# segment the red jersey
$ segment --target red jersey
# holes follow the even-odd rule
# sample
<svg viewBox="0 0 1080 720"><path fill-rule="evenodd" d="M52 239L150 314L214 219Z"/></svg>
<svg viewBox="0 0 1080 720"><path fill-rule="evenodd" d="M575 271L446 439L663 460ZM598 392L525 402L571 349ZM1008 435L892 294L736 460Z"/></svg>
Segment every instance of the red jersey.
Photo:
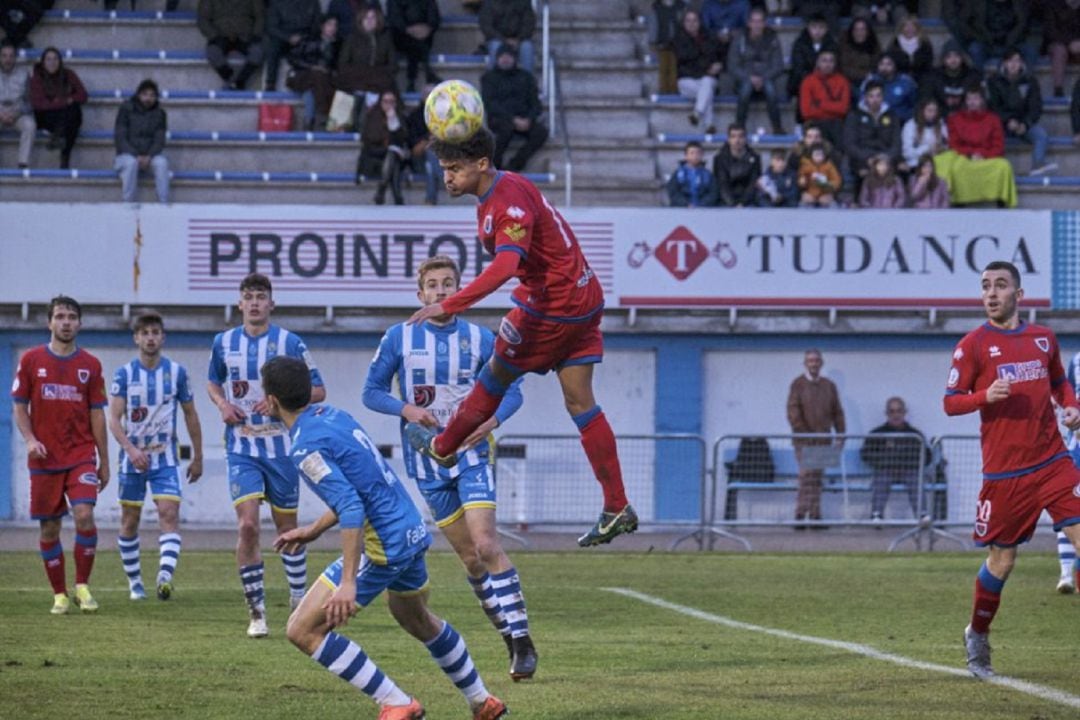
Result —
<svg viewBox="0 0 1080 720"><path fill-rule="evenodd" d="M522 258L515 275L521 283L512 294L513 302L531 315L559 321L578 321L594 315L603 305L603 290L583 255L573 231L568 223L529 180L515 173L500 171L490 189L479 200L477 212L479 226L478 235L488 253L515 252Z"/></svg>
<svg viewBox="0 0 1080 720"><path fill-rule="evenodd" d="M71 468L95 460L96 446L90 424L90 409L106 407L107 399L100 361L86 350L78 349L69 356L58 356L45 345L28 350L20 359L11 393L14 402L28 403L32 427L35 437L45 445L48 453L45 459L30 459L28 463L31 472L53 472Z"/></svg>
<svg viewBox="0 0 1080 720"><path fill-rule="evenodd" d="M948 380L945 401L946 412L951 415L980 410L984 479L991 480L1018 476L1034 471L1068 454L1060 435L1052 400L1063 406L1077 406L1077 399L1071 392L1061 362L1058 342L1053 332L1043 326L1021 322L1016 330L1006 331L986 323L964 337L956 347ZM986 401L986 389L999 377L1012 380L1009 398L991 404Z"/></svg>

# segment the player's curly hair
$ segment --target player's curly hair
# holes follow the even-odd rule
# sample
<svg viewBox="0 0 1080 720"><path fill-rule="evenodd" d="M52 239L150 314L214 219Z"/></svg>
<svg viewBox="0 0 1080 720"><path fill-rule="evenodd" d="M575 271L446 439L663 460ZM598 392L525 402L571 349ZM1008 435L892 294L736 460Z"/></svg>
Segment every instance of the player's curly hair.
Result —
<svg viewBox="0 0 1080 720"><path fill-rule="evenodd" d="M437 139L432 140L431 147L437 158L442 161L475 161L485 158L493 164L495 145L495 139L493 133L486 127L482 127L466 140L453 143Z"/></svg>

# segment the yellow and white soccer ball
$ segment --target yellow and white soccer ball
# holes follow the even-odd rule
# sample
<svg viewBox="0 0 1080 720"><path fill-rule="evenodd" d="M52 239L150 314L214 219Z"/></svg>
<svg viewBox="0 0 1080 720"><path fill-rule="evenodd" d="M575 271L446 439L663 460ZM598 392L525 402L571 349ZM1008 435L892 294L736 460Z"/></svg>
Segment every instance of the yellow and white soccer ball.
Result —
<svg viewBox="0 0 1080 720"><path fill-rule="evenodd" d="M463 142L473 136L484 123L484 108L480 93L474 86L463 80L451 79L443 82L434 87L425 101L424 114L425 121L431 134L440 140L452 143Z"/></svg>

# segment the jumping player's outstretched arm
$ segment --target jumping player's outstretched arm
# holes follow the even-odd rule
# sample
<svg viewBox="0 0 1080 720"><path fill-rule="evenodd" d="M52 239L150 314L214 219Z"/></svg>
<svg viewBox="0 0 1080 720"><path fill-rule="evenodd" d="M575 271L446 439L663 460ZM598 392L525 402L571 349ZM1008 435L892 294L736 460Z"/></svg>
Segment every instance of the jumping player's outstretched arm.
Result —
<svg viewBox="0 0 1080 720"><path fill-rule="evenodd" d="M466 286L442 302L422 307L407 320L408 324L414 324L430 318L448 314L457 314L463 312L480 300L492 293L513 277L521 261L521 255L512 251L497 251L494 261L484 269L482 273Z"/></svg>

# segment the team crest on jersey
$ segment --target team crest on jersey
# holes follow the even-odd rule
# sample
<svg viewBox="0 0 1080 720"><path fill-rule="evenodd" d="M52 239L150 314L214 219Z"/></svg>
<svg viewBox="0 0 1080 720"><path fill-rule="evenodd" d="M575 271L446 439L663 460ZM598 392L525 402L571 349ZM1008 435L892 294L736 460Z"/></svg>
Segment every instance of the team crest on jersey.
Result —
<svg viewBox="0 0 1080 720"><path fill-rule="evenodd" d="M133 422L141 422L145 421L148 415L148 408L144 407L136 407L131 410L131 418Z"/></svg>
<svg viewBox="0 0 1080 720"><path fill-rule="evenodd" d="M500 323L499 332L499 336L503 338L506 342L512 345L516 345L522 343L522 338L518 330L505 316Z"/></svg>
<svg viewBox="0 0 1080 720"><path fill-rule="evenodd" d="M525 227L518 223L513 223L504 229L503 231L507 238L516 243L521 241L524 237L526 233Z"/></svg>
<svg viewBox="0 0 1080 720"><path fill-rule="evenodd" d="M522 209L516 206L510 206L506 212L509 217L516 219L520 219L524 217L525 213Z"/></svg>
<svg viewBox="0 0 1080 720"><path fill-rule="evenodd" d="M949 373L947 387L954 387L957 383L959 379L959 372L957 368L951 368Z"/></svg>
<svg viewBox="0 0 1080 720"><path fill-rule="evenodd" d="M493 216L489 214L484 217L483 223L483 230L486 235L490 235L493 229Z"/></svg>
<svg viewBox="0 0 1080 720"><path fill-rule="evenodd" d="M413 387L413 404L419 407L424 408L429 406L434 402L436 394L436 388L432 385L418 385Z"/></svg>
<svg viewBox="0 0 1080 720"><path fill-rule="evenodd" d="M277 346L275 342L272 341L267 344L267 351L268 355L275 355L277 350Z"/></svg>
<svg viewBox="0 0 1080 720"><path fill-rule="evenodd" d="M232 382L232 394L234 398L242 398L246 396L250 388L248 381L241 381L237 380Z"/></svg>
<svg viewBox="0 0 1080 720"><path fill-rule="evenodd" d="M470 348L471 344L469 338L461 338L459 344L460 350L463 352L468 352Z"/></svg>
<svg viewBox="0 0 1080 720"><path fill-rule="evenodd" d="M80 382L84 384L88 382L90 378L90 370L81 368L77 370L77 375Z"/></svg>
<svg viewBox="0 0 1080 720"><path fill-rule="evenodd" d="M1073 492L1074 496L1080 498L1080 483L1078 483L1074 488Z"/></svg>
<svg viewBox="0 0 1080 720"><path fill-rule="evenodd" d="M1048 337L1039 337L1034 339L1034 341L1037 347L1044 352L1049 352L1050 345Z"/></svg>

